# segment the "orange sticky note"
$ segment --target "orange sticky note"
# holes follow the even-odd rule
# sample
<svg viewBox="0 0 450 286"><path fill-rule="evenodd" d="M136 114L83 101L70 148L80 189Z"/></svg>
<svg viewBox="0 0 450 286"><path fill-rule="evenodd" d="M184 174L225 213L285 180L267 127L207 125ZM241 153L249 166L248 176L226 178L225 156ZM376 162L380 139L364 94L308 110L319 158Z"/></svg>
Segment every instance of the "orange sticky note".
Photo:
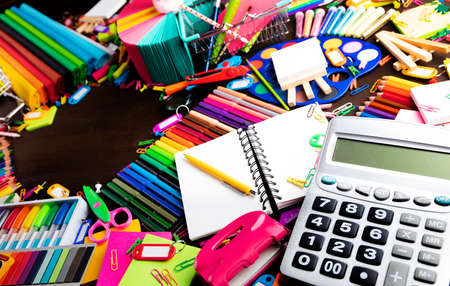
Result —
<svg viewBox="0 0 450 286"><path fill-rule="evenodd" d="M89 264L87 268L83 279L81 283L82 284L88 283L97 280L98 276L99 276L105 254L107 247L107 241L100 244L97 244ZM128 227L119 229L120 228L111 228L112 231L141 232L140 220L134 219ZM92 236L97 239L102 238L105 234L105 230L100 232L96 233ZM94 243L87 236L84 242L87 243Z"/></svg>

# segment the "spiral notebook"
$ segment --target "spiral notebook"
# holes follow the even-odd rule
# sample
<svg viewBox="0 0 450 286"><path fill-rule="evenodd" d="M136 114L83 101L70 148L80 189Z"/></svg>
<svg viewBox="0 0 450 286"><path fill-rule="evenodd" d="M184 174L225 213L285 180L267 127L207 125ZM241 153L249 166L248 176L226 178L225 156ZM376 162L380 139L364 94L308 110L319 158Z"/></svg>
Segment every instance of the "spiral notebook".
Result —
<svg viewBox="0 0 450 286"><path fill-rule="evenodd" d="M309 171L314 166L320 150L310 145L310 140L312 136L326 133L327 121L323 113L317 105L310 105L277 116L251 126L246 131L236 130L211 141L179 153L175 154L177 169L190 240L195 240L215 233L240 216L250 211L261 210L271 213L271 208L261 180L259 171L254 163L254 158L257 157L279 208L283 208L298 202L305 194L305 190L286 182L288 177L305 179ZM253 197L247 196L235 190L224 183L196 168L185 159L184 154L189 154L209 164L248 185L253 186L258 195ZM251 152L245 152L249 139L255 147L258 156L252 156Z"/></svg>

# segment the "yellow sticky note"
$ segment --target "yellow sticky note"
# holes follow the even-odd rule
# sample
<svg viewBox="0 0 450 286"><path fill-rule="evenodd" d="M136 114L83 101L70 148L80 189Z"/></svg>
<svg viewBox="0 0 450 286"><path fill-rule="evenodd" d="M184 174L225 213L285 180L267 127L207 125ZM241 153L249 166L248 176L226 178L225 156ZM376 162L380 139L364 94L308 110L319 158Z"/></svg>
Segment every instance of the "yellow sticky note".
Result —
<svg viewBox="0 0 450 286"><path fill-rule="evenodd" d="M81 283L82 284L90 282L97 280L98 276L99 276L103 261L104 256L107 248L107 241L100 244L97 244L89 264L87 268L83 279ZM134 219L128 227L120 229L118 228L111 228L111 231L140 232L141 232L140 220ZM105 234L105 230L94 234L94 238L98 239L103 237ZM87 236L84 242L87 243L94 243Z"/></svg>

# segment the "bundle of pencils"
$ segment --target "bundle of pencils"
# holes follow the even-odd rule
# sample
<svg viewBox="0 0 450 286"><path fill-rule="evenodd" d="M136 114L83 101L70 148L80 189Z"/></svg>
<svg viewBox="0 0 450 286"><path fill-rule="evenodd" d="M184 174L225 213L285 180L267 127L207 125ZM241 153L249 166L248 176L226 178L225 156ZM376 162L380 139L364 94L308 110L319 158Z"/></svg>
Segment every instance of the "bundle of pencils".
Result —
<svg viewBox="0 0 450 286"><path fill-rule="evenodd" d="M364 117L392 119L394 120L400 109L417 110L417 108L412 99L410 93L410 88L418 86L422 84L392 76L384 76L377 84L377 91L375 92L376 96L369 97L369 101L365 101L363 106L359 107L360 112L357 112L356 116Z"/></svg>
<svg viewBox="0 0 450 286"><path fill-rule="evenodd" d="M5 198L5 202L14 195L14 192L22 185L16 181L16 177L14 175L14 167L13 169L11 154L12 150L9 148L10 146L9 142L3 137L0 137L0 198Z"/></svg>

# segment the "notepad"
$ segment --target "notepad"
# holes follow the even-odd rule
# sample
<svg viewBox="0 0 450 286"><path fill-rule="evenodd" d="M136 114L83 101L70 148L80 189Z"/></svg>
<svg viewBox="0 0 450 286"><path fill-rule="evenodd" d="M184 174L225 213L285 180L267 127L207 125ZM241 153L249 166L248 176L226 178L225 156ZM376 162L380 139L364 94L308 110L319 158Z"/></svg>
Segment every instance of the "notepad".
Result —
<svg viewBox="0 0 450 286"><path fill-rule="evenodd" d="M156 269L161 272L165 269L169 270L172 275L180 286L183 285L190 285L192 280L194 277L196 272L193 266L189 266L180 271L175 271L173 267L185 261L196 257L200 249L189 245L186 245L183 250L174 255L169 261L155 261L133 260L128 268L119 285L122 286L149 285L154 286L159 286L161 285L151 274L152 269ZM173 241L149 234L145 236L143 243L146 244L169 244ZM174 246L178 249L180 246L177 244Z"/></svg>
<svg viewBox="0 0 450 286"><path fill-rule="evenodd" d="M262 182L252 178L248 160L243 150L243 134L236 130L206 143L175 154L177 169L190 240L195 240L213 234L240 216L248 212L258 210L264 210L270 213L269 202L260 203L260 197L265 201L264 188L259 188L259 195L251 197L236 191L215 178L206 174L192 165L185 159L184 154L189 154L246 184L254 187L255 192ZM260 144L259 156L261 164L266 167L266 178L273 183L273 194L278 198L277 205L282 208L298 202L305 194L305 190L286 182L288 177L304 179L317 160L319 150L309 144L312 135L325 134L327 126L327 121L322 111L314 104L277 116L251 126L247 132L256 134L251 139L254 144Z"/></svg>
<svg viewBox="0 0 450 286"><path fill-rule="evenodd" d="M425 85L411 88L411 96L418 108L422 117L426 124L441 124L450 122L450 80L446 81L433 84Z"/></svg>

